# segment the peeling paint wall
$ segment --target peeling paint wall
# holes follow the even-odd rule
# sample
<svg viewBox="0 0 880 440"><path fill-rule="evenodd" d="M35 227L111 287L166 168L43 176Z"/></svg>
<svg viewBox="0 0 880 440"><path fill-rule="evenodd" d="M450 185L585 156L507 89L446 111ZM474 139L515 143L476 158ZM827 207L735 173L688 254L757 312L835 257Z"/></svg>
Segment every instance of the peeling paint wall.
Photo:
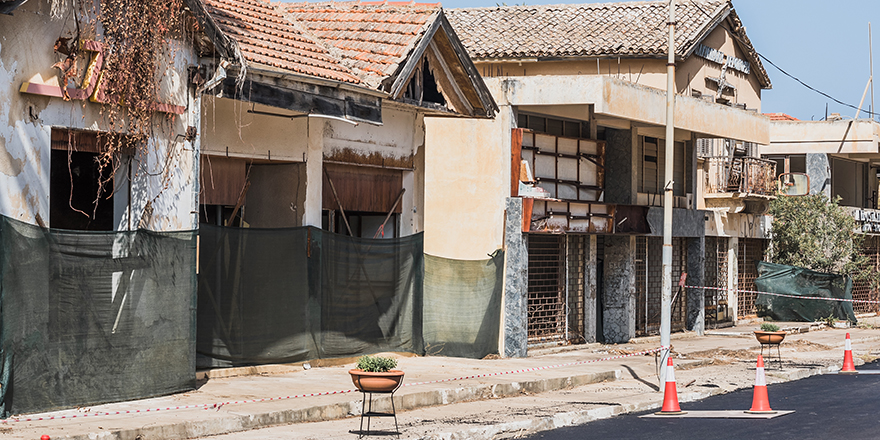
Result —
<svg viewBox="0 0 880 440"><path fill-rule="evenodd" d="M203 119L202 123L203 141L202 151L206 154L248 158L303 162L308 148L308 138L307 133L309 124L323 125L323 121L316 121L307 117L294 118L249 113L253 104L240 101L206 95L203 99L202 111ZM292 113L266 106L256 106L257 111L287 115Z"/></svg>
<svg viewBox="0 0 880 440"><path fill-rule="evenodd" d="M629 129L632 123L647 124L662 128L666 123L666 99L664 91L631 83L626 81L606 77L569 75L507 78L486 78L485 83L497 101L519 106L564 106L593 105L600 125ZM758 143L764 145L769 144L769 120L764 116L753 112L709 102L688 96L677 95L675 113L676 140L690 140L690 132L707 137L720 137Z"/></svg>
<svg viewBox="0 0 880 440"><path fill-rule="evenodd" d="M424 230L422 219L424 186L424 156L425 132L423 115L414 109L391 102L383 102L383 126L361 123L356 125L341 121L295 114L281 109L258 105L252 108L259 112L276 114L281 116L251 113L252 104L223 98L205 97L202 108L204 140L202 150L206 154L244 158L281 163L306 163L302 193L305 198L297 224L321 227L323 166L330 163L370 167L382 167L402 170L403 186L406 190L401 201L400 231L402 235L410 235ZM287 190L279 185L278 191Z"/></svg>
<svg viewBox="0 0 880 440"><path fill-rule="evenodd" d="M0 179L0 214L33 224L40 221L49 226L50 186L50 139L52 128L98 131L108 131L108 125L99 104L20 93L19 89L24 81L58 85L58 79L52 65L62 58L52 50L57 37L71 33L74 25L72 20L65 20L69 11L52 11L50 2L28 2L16 10L15 16L0 15L0 103ZM195 63L197 58L192 48L178 42L172 42L177 48L172 73L165 76L161 87L169 94L162 97L162 102L187 107L186 113L171 118L161 113L154 117L156 134L149 144L149 153L134 158L131 212L129 216L127 190L114 194L117 214L114 219L116 229L137 228L142 219L144 226L154 230L189 230L196 226L198 182L196 176L199 140L189 143L176 135L185 133L187 126L199 127L199 100L188 92L185 78L186 66ZM144 217L146 202L151 202L151 213ZM128 178L117 173L117 186ZM66 4L58 7L71 8Z"/></svg>

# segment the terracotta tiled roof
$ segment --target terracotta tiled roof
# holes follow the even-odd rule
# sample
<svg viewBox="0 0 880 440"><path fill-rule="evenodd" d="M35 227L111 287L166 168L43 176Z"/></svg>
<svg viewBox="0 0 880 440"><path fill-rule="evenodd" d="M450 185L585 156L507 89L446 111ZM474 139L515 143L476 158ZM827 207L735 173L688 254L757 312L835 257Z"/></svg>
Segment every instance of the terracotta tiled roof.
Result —
<svg viewBox="0 0 880 440"><path fill-rule="evenodd" d="M765 113L766 117L767 115L771 121L798 121L798 119L794 117L784 113Z"/></svg>
<svg viewBox="0 0 880 440"><path fill-rule="evenodd" d="M497 58L630 57L666 57L667 46L668 0L541 6L503 6L483 8L449 9L445 12L471 57L476 59ZM764 86L769 88L770 81L729 0L690 0L676 3L676 56L684 57L727 15L737 36Z"/></svg>
<svg viewBox="0 0 880 440"><path fill-rule="evenodd" d="M405 60L432 22L440 7L440 3L382 2L333 1L320 3L275 3L287 13L287 17L305 28L320 40L365 82L375 87L383 80L396 72L401 62Z"/></svg>
<svg viewBox="0 0 880 440"><path fill-rule="evenodd" d="M218 24L222 31L238 42L242 54L247 61L256 65L307 75L349 83L358 84L363 82L351 69L346 66L314 37L299 29L271 4L262 0L204 0L207 10Z"/></svg>
<svg viewBox="0 0 880 440"><path fill-rule="evenodd" d="M667 43L668 0L658 1L539 6L509 6L447 10L447 15L472 57L481 58L554 57L579 56L665 56ZM676 9L677 30L676 35L677 51L681 54L695 44L694 40L717 14L717 10L726 6L728 2L724 0L700 0L696 2L678 2Z"/></svg>

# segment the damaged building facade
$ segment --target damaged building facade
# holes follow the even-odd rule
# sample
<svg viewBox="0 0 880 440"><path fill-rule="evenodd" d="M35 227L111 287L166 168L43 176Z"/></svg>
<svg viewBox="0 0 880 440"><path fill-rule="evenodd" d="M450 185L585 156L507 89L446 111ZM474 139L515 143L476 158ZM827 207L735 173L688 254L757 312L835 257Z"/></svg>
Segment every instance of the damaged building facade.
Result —
<svg viewBox="0 0 880 440"><path fill-rule="evenodd" d="M427 345L450 355L451 340L431 341L443 319L432 319L430 282L422 282L431 268L423 251L426 154L424 120L427 116L488 119L497 113L496 104L438 4L345 2L272 4L263 0L206 1L207 9L223 33L234 40L244 59L206 72L207 77L226 76L203 100L200 217L199 323L198 338L199 366L220 366L293 361L385 351L426 352ZM497 352L497 324L484 351L471 355L480 357ZM439 313L466 316L473 311L455 312L470 302L460 301ZM481 324L469 324L479 333ZM494 281L495 271L485 271Z"/></svg>
<svg viewBox="0 0 880 440"><path fill-rule="evenodd" d="M506 252L503 354L521 357L531 345L585 341L624 342L637 335L658 332L660 315L662 197L664 157L666 26L667 2L653 2L558 6L512 6L450 10L450 19L501 109L494 122L427 118L425 241L426 252L451 258L475 259L502 247ZM764 240L764 212L771 192L772 164L758 159L756 147L744 155L735 149L768 142L768 121L759 112L761 91L771 85L729 1L699 1L678 5L674 183L673 278L688 272L687 285L736 287L743 240ZM673 303L673 328L701 330L719 300L697 289L684 289ZM756 158L759 177L749 186L728 185L732 165L742 163ZM734 319L737 311L732 307L723 318ZM723 297L721 307L738 299Z"/></svg>
<svg viewBox="0 0 880 440"><path fill-rule="evenodd" d="M195 383L193 342L198 214L201 107L198 68L201 56L230 56L232 47L218 37L200 2L187 0L161 9L148 0L131 9L101 2L31 1L0 1L0 188L0 262L0 311L0 416L160 395L192 389Z"/></svg>
<svg viewBox="0 0 880 440"><path fill-rule="evenodd" d="M864 270L873 271L880 269L880 213L878 203L878 195L880 168L880 124L870 119L858 119L858 112L853 119L845 119L836 113L821 121L802 121L785 114L770 114L770 144L761 150L763 157L776 163L776 174L789 173L801 173L809 176L809 194L823 194L830 199L839 198L839 205L844 207L853 215L865 236L861 252L870 258ZM872 288L867 280L854 280L853 299L876 301L880 292ZM878 305L869 303L854 303L855 313L878 313Z"/></svg>

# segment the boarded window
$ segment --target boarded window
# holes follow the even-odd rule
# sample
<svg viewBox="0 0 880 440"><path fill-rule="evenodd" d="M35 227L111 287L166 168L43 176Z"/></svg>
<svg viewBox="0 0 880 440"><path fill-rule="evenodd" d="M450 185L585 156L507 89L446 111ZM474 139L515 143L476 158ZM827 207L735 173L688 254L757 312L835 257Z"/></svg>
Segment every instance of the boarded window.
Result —
<svg viewBox="0 0 880 440"><path fill-rule="evenodd" d="M219 205L232 206L236 205L245 184L246 176L246 163L245 159L228 158L216 156L202 156L201 164L200 205Z"/></svg>
<svg viewBox="0 0 880 440"><path fill-rule="evenodd" d="M402 172L397 170L336 165L327 164L323 182L322 206L326 210L337 210L341 207L344 211L359 212L388 213L394 206L393 213L401 213L401 204L394 205L402 189ZM328 180L328 175L333 184L339 201L334 196Z"/></svg>

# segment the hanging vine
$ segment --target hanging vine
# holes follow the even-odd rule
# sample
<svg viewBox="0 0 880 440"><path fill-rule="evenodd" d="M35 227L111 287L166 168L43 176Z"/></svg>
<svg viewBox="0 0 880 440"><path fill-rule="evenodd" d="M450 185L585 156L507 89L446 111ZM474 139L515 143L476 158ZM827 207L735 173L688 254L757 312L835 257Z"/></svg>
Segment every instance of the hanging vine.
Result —
<svg viewBox="0 0 880 440"><path fill-rule="evenodd" d="M67 55L67 59L55 65L61 72L61 83L65 85L80 74L84 61L77 61L77 52L85 40L94 40L103 42L103 65L97 91L106 130L99 135L101 147L97 160L101 178L99 188L109 188L124 154L145 159L151 144L156 148L157 132L165 132L170 139L175 116L158 112L157 104L168 99L168 90L162 89L164 79L175 65L175 59L180 48L173 40L185 40L187 29L195 28L196 24L184 13L184 0L71 0L76 3L72 10L74 18L74 33L67 38L59 38L55 46L56 52ZM167 189L172 157L177 149L169 146L166 159L156 161L166 168L158 173L143 172L150 175L163 175L162 190ZM99 190L96 201L113 195ZM62 86L62 94L68 100L66 87ZM142 166L147 162L139 161Z"/></svg>

